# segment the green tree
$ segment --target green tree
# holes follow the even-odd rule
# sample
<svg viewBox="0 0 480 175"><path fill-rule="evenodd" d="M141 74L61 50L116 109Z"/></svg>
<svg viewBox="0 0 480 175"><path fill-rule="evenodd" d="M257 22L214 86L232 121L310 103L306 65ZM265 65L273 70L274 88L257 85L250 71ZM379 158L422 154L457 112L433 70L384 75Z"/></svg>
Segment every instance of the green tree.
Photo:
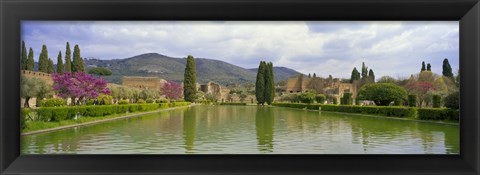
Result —
<svg viewBox="0 0 480 175"><path fill-rule="evenodd" d="M266 63L263 61L261 61L258 69L257 74L256 81L255 92L257 103L262 105L266 102L265 91L266 87L265 86L265 76L267 68L266 67Z"/></svg>
<svg viewBox="0 0 480 175"><path fill-rule="evenodd" d="M396 101L405 101L407 98L407 94L406 90L402 87L394 84L388 83L376 83L374 84L368 84L363 86L360 90L358 94L358 98L361 100L369 100L374 101L376 105L383 106L388 106L391 102Z"/></svg>
<svg viewBox="0 0 480 175"><path fill-rule="evenodd" d="M80 55L80 49L78 45L75 45L74 47L72 67L71 66L72 72L84 72L84 64L83 60Z"/></svg>
<svg viewBox="0 0 480 175"><path fill-rule="evenodd" d="M326 96L322 94L319 94L315 96L315 101L318 103L323 104L325 102L326 98Z"/></svg>
<svg viewBox="0 0 480 175"><path fill-rule="evenodd" d="M39 101L44 98L48 97L52 95L52 90L51 86L47 84L44 80L37 78L28 78L24 76L21 76L20 83L20 93L21 97L25 98L24 107L29 108L29 102L31 98L36 97L38 102Z"/></svg>
<svg viewBox="0 0 480 175"><path fill-rule="evenodd" d="M417 105L417 96L415 94L412 94L408 95L408 106L411 107L416 107Z"/></svg>
<svg viewBox="0 0 480 175"><path fill-rule="evenodd" d="M344 105L351 105L353 102L352 97L352 93L344 93L342 98L341 99L341 104Z"/></svg>
<svg viewBox="0 0 480 175"><path fill-rule="evenodd" d="M67 42L66 45L65 60L65 68L64 72L72 72L72 68L71 53L69 42Z"/></svg>
<svg viewBox="0 0 480 175"><path fill-rule="evenodd" d="M308 77L309 78L311 78L311 74L309 72Z"/></svg>
<svg viewBox="0 0 480 175"><path fill-rule="evenodd" d="M186 66L184 73L184 97L186 101L193 102L196 100L196 65L193 56L189 55L188 54Z"/></svg>
<svg viewBox="0 0 480 175"><path fill-rule="evenodd" d="M421 72L426 71L425 64L424 60L423 62L422 60L422 65Z"/></svg>
<svg viewBox="0 0 480 175"><path fill-rule="evenodd" d="M21 70L27 70L27 52L26 48L25 43L26 42L22 41L22 49L21 64Z"/></svg>
<svg viewBox="0 0 480 175"><path fill-rule="evenodd" d="M26 70L34 71L34 53L32 48L29 49L28 58L26 62Z"/></svg>
<svg viewBox="0 0 480 175"><path fill-rule="evenodd" d="M55 73L55 69L54 65L53 60L52 61L49 57L48 62L47 69L47 73L52 74L50 73Z"/></svg>
<svg viewBox="0 0 480 175"><path fill-rule="evenodd" d="M444 106L448 108L455 109L459 109L460 101L459 99L460 97L459 91L455 91L457 92L454 92L448 95L444 98Z"/></svg>
<svg viewBox="0 0 480 175"><path fill-rule="evenodd" d="M39 64L38 62L39 66L38 71L41 72L46 72L44 73L48 72L48 66L49 62L48 59L49 59L48 55L48 51L46 45L42 45L42 50L39 57Z"/></svg>
<svg viewBox="0 0 480 175"><path fill-rule="evenodd" d="M452 69L447 58L446 57L443 61L443 64L442 68L443 66L442 72L443 76L445 76L453 79L453 76Z"/></svg>
<svg viewBox="0 0 480 175"><path fill-rule="evenodd" d="M440 108L441 106L441 96L437 94L434 94L432 97L432 104L433 102L432 107L435 108Z"/></svg>
<svg viewBox="0 0 480 175"><path fill-rule="evenodd" d="M431 66L429 62L427 65L427 71L431 71Z"/></svg>
<svg viewBox="0 0 480 175"><path fill-rule="evenodd" d="M266 64L265 75L265 96L265 102L269 105L273 102L275 90L273 72L273 64L270 62Z"/></svg>
<svg viewBox="0 0 480 175"><path fill-rule="evenodd" d="M56 72L60 74L63 74L64 72L64 66L62 57L61 52L60 50L57 58L57 63Z"/></svg>
<svg viewBox="0 0 480 175"><path fill-rule="evenodd" d="M314 72L313 74L313 78L316 78L316 74Z"/></svg>
<svg viewBox="0 0 480 175"><path fill-rule="evenodd" d="M375 77L374 73L372 69L370 69L368 75L368 79L370 83L375 83Z"/></svg>
<svg viewBox="0 0 480 175"><path fill-rule="evenodd" d="M108 76L113 74L112 73L111 70L107 69L108 68L97 67L95 68L93 68L89 70L88 71L89 74L92 74L100 76L106 76L104 75Z"/></svg>
<svg viewBox="0 0 480 175"><path fill-rule="evenodd" d="M350 83L352 83L356 80L359 80L360 78L360 73L356 68L355 66L354 69L352 71L351 76Z"/></svg>
<svg viewBox="0 0 480 175"><path fill-rule="evenodd" d="M315 99L316 95L313 93L309 92L305 92L303 93L302 93L299 95L298 96L299 101L303 103L313 103Z"/></svg>
<svg viewBox="0 0 480 175"><path fill-rule="evenodd" d="M395 83L398 81L394 78L389 76L382 76L378 81L378 83Z"/></svg>
<svg viewBox="0 0 480 175"><path fill-rule="evenodd" d="M368 73L368 67L366 67L364 62L362 62L362 71L361 76L362 74L362 79L367 79Z"/></svg>

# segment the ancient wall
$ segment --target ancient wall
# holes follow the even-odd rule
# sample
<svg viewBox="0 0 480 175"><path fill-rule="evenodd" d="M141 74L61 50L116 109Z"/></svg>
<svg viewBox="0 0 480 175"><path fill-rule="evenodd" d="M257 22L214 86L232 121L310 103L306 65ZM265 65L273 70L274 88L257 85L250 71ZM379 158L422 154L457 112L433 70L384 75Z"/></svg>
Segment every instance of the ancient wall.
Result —
<svg viewBox="0 0 480 175"><path fill-rule="evenodd" d="M45 81L49 84L53 84L52 75L47 73L42 72L38 72L26 70L22 70L20 71L21 75L22 75L28 78L37 78L41 79Z"/></svg>
<svg viewBox="0 0 480 175"><path fill-rule="evenodd" d="M125 86L133 88L148 89L156 89L160 90L160 89L166 81L160 78L156 77L144 77L128 76L124 76L122 85Z"/></svg>
<svg viewBox="0 0 480 175"><path fill-rule="evenodd" d="M341 83L339 79L338 78L332 79L319 79L314 81L316 82L312 82L313 78L309 78L303 77L303 80L300 80L300 78L296 77L292 78L289 78L287 81L286 88L286 92L289 93L305 92L308 88L309 87L311 82L314 83L318 83L315 87L318 87L317 91L320 91L319 90L326 95L332 96L333 98L337 98L338 103L339 102L341 97L343 97L344 92L348 92L352 93L352 98L355 99L357 95L357 88L356 83Z"/></svg>

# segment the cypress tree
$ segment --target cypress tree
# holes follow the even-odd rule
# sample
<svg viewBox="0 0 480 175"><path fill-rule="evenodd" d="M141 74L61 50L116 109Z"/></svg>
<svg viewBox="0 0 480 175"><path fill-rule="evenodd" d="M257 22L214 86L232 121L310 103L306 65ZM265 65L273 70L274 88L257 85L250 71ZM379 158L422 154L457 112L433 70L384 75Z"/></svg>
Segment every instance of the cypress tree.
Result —
<svg viewBox="0 0 480 175"><path fill-rule="evenodd" d="M50 74L55 72L55 70L53 62L50 58L48 58L47 63L48 63L47 66L47 73L49 73Z"/></svg>
<svg viewBox="0 0 480 175"><path fill-rule="evenodd" d="M71 66L72 72L84 72L84 64L83 60L80 55L80 49L78 45L75 45L74 47L72 67Z"/></svg>
<svg viewBox="0 0 480 175"><path fill-rule="evenodd" d="M422 60L422 65L421 72L425 71L426 70L425 66L425 62L423 61Z"/></svg>
<svg viewBox="0 0 480 175"><path fill-rule="evenodd" d="M41 72L46 72L44 73L48 72L48 51L46 45L43 45L42 48L42 50L39 57L39 61L38 65L39 65L38 71Z"/></svg>
<svg viewBox="0 0 480 175"><path fill-rule="evenodd" d="M64 73L64 68L63 61L61 53L61 52L60 50L57 58L57 65L56 69L57 67L56 71L57 73L62 74Z"/></svg>
<svg viewBox="0 0 480 175"><path fill-rule="evenodd" d="M311 74L309 72L308 77L309 78L311 78Z"/></svg>
<svg viewBox="0 0 480 175"><path fill-rule="evenodd" d="M431 71L431 66L429 62L427 65L427 71Z"/></svg>
<svg viewBox="0 0 480 175"><path fill-rule="evenodd" d="M264 84L265 82L265 87L264 94L265 102L269 105L273 102L274 94L274 84L273 69L273 65L271 62L266 64L264 76L265 78Z"/></svg>
<svg viewBox="0 0 480 175"><path fill-rule="evenodd" d="M368 75L369 81L372 83L376 82L375 81L375 77L374 73L372 69L370 69Z"/></svg>
<svg viewBox="0 0 480 175"><path fill-rule="evenodd" d="M189 55L187 58L186 69L185 67L184 76L184 98L186 101L193 102L196 100L196 68L195 61L193 57L194 56Z"/></svg>
<svg viewBox="0 0 480 175"><path fill-rule="evenodd" d="M362 74L361 72L362 79L366 79L368 75L368 67L366 67L364 62L362 62Z"/></svg>
<svg viewBox="0 0 480 175"><path fill-rule="evenodd" d="M266 100L265 99L265 75L266 65L264 61L261 61L257 72L256 82L255 91L256 99L258 104L264 104Z"/></svg>
<svg viewBox="0 0 480 175"><path fill-rule="evenodd" d="M314 72L313 74L313 78L316 78L316 74Z"/></svg>
<svg viewBox="0 0 480 175"><path fill-rule="evenodd" d="M446 57L443 61L443 67L442 65L443 69L442 72L443 76L449 77L453 79L453 76L452 69L447 58Z"/></svg>
<svg viewBox="0 0 480 175"><path fill-rule="evenodd" d="M72 69L71 52L69 42L67 42L66 45L65 60L65 67L64 72L71 72L72 70Z"/></svg>
<svg viewBox="0 0 480 175"><path fill-rule="evenodd" d="M34 61L33 56L34 58L34 53L32 48L29 49L28 58L26 62L26 70L34 71Z"/></svg>
<svg viewBox="0 0 480 175"><path fill-rule="evenodd" d="M26 48L25 43L26 42L22 41L22 50L21 65L21 70L26 70L27 68L27 52Z"/></svg>
<svg viewBox="0 0 480 175"><path fill-rule="evenodd" d="M360 72L358 72L358 71L355 66L353 70L352 70L350 83L353 83L354 80L359 80L360 78Z"/></svg>
<svg viewBox="0 0 480 175"><path fill-rule="evenodd" d="M270 76L272 81L271 82L271 88L272 86L271 93L271 102L272 104L275 96L275 86L274 75L274 71L273 64L274 63L270 62Z"/></svg>

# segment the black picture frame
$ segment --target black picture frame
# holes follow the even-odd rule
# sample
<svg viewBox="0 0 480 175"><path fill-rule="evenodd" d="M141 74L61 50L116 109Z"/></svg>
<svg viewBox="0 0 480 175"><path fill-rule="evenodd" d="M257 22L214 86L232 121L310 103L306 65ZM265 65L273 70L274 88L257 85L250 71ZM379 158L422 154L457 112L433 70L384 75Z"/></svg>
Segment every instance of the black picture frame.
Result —
<svg viewBox="0 0 480 175"><path fill-rule="evenodd" d="M0 39L0 86L0 174L181 174L463 174L479 174L480 140L479 127L480 93L480 4L478 0L243 0L161 0L157 1L145 0L136 1L130 0L109 1L105 0L0 0ZM20 109L19 82L20 47L20 20L276 20L414 20L437 21L451 20L460 22L460 64L461 80L460 155L20 155L19 113Z"/></svg>

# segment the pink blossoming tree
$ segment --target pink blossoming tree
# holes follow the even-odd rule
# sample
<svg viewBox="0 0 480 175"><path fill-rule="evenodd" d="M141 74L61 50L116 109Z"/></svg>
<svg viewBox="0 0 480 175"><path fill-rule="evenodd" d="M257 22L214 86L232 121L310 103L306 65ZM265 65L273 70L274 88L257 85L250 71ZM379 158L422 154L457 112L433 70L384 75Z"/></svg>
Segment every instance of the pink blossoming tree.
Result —
<svg viewBox="0 0 480 175"><path fill-rule="evenodd" d="M95 98L100 94L110 94L110 90L107 87L107 83L104 79L100 78L96 78L90 75L83 72L77 72L75 73L54 74L52 78L54 83L53 86L53 90L57 92L57 95L63 98L72 98L72 103L75 98L77 98L82 101L93 98Z"/></svg>
<svg viewBox="0 0 480 175"><path fill-rule="evenodd" d="M161 90L162 92L167 98L172 99L178 99L183 97L183 89L181 85L181 84L178 83L173 81L168 81L162 86Z"/></svg>

